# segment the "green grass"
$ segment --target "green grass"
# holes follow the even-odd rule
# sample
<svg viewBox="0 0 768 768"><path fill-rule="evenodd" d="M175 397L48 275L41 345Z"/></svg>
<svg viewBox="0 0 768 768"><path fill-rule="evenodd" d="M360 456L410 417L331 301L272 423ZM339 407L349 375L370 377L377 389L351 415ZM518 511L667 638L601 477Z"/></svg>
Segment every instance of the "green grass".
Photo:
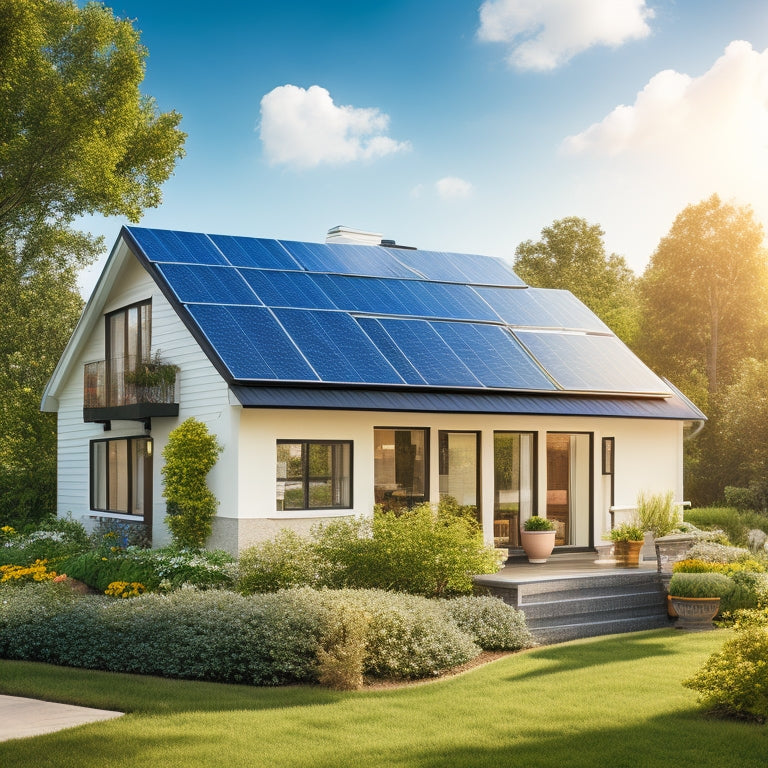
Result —
<svg viewBox="0 0 768 768"><path fill-rule="evenodd" d="M457 677L405 688L344 693L306 686L272 689L181 681L67 669L23 662L0 661L0 692L128 711L126 717L35 738L0 743L0 765L41 768L167 768L314 767L412 766L419 768L563 768L618 768L765 767L768 750L768 730L765 726L711 719L700 711L693 692L680 686L727 637L727 630L692 634L662 630L550 646L516 654Z"/></svg>

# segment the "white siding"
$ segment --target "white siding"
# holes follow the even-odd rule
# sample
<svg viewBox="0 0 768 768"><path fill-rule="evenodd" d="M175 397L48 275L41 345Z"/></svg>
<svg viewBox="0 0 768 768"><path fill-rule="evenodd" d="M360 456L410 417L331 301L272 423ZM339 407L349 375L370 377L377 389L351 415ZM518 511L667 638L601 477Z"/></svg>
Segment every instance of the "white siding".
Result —
<svg viewBox="0 0 768 768"><path fill-rule="evenodd" d="M165 506L162 496L161 456L171 430L186 418L194 417L205 423L225 448L208 480L221 504L222 513L233 509L236 445L233 439L233 413L240 409L230 406L227 386L149 275L132 255L128 255L113 283L114 287L101 308L91 307L101 315L90 334L84 341L67 378L58 391L58 511L89 520L89 441L102 437L117 437L144 434L141 422L114 421L110 433L103 432L102 425L83 423L83 367L85 363L105 359L105 333L104 314L128 305L152 299L152 350L159 350L162 358L180 367L178 398L180 406L178 418L153 418L151 434L154 444L153 513L155 542L159 544L168 538L164 524Z"/></svg>

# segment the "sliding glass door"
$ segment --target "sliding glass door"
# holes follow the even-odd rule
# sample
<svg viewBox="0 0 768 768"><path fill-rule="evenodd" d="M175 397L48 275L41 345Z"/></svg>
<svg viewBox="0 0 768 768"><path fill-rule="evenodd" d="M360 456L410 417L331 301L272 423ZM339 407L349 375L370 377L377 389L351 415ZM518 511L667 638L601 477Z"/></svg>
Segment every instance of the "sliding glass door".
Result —
<svg viewBox="0 0 768 768"><path fill-rule="evenodd" d="M496 546L520 546L519 532L521 523L535 512L535 475L536 437L534 433L520 432L494 432L494 542Z"/></svg>
<svg viewBox="0 0 768 768"><path fill-rule="evenodd" d="M556 546L589 546L592 510L591 476L592 456L592 435L587 433L547 433L547 475L546 516L556 524Z"/></svg>

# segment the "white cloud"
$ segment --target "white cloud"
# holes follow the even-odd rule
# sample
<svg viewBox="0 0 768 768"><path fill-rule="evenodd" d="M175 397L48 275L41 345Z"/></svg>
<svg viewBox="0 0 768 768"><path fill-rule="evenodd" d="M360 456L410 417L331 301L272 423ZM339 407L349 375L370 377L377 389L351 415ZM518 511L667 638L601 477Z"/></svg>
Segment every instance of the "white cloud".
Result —
<svg viewBox="0 0 768 768"><path fill-rule="evenodd" d="M630 40L645 37L651 33L647 21L654 17L654 11L646 6L646 0L485 0L480 8L480 26L477 34L481 41L508 43L513 47L507 61L517 69L551 70L565 63L579 53L595 45L616 47Z"/></svg>
<svg viewBox="0 0 768 768"><path fill-rule="evenodd" d="M260 136L267 159L271 164L285 164L305 168L326 164L342 164L362 160L370 160L409 149L410 143L396 141L386 135L389 125L389 117L375 108L357 108L350 106L337 106L326 89L316 85L306 89L289 84L273 89L261 99Z"/></svg>
<svg viewBox="0 0 768 768"><path fill-rule="evenodd" d="M626 234L633 230L635 239L647 237L641 230L649 230L655 220L662 223L662 231L652 232L656 243L681 208L717 193L724 199L753 206L757 219L768 224L768 197L765 193L765 181L768 176L768 50L757 52L745 41L733 41L705 74L696 77L670 70L657 73L636 96L633 104L618 106L601 120L563 141L561 150L582 164L577 187L580 201L602 201L604 213L611 209Z"/></svg>
<svg viewBox="0 0 768 768"><path fill-rule="evenodd" d="M444 200L464 199L470 196L473 191L473 185L467 181L457 177L445 177L435 182L435 188L439 197Z"/></svg>

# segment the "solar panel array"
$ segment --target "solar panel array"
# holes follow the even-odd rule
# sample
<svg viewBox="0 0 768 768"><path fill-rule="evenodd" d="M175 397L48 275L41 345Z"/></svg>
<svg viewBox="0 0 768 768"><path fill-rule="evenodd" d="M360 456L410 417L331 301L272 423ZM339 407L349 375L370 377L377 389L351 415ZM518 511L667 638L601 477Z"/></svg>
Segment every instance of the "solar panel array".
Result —
<svg viewBox="0 0 768 768"><path fill-rule="evenodd" d="M483 256L352 245L306 243L129 227L127 232L174 302L189 318L234 380L241 382L283 382L523 391L622 394L669 396L667 385L630 352L592 312L567 291L528 288L503 260Z"/></svg>

